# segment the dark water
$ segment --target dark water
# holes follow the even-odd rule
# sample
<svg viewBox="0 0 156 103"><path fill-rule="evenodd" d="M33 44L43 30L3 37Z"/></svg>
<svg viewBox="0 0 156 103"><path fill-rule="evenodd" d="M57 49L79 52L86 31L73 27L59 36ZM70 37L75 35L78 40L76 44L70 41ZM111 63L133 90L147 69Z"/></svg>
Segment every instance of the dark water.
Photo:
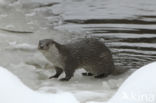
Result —
<svg viewBox="0 0 156 103"><path fill-rule="evenodd" d="M64 20L64 24L59 27L59 29L64 29L75 32L87 32L89 35L98 36L105 39L107 44L111 50L112 50L115 63L126 68L138 68L148 63L156 60L156 0L66 0L68 1L63 1L61 5L64 11L63 16Z"/></svg>

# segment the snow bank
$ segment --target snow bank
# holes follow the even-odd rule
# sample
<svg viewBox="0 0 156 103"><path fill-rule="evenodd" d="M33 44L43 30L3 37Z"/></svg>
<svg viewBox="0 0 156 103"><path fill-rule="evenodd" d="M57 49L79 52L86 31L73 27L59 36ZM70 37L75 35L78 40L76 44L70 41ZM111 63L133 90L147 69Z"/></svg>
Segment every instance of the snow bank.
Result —
<svg viewBox="0 0 156 103"><path fill-rule="evenodd" d="M60 93L54 94L42 93L36 92L32 90L27 87L15 76L7 70L4 68L0 67L0 84L1 82L0 89L0 103L78 103L78 102L75 98L71 93Z"/></svg>
<svg viewBox="0 0 156 103"><path fill-rule="evenodd" d="M122 85L117 92L113 97L108 103L156 103L156 84L155 80L156 76L156 62L154 62L150 64L144 66L138 70L127 79Z"/></svg>

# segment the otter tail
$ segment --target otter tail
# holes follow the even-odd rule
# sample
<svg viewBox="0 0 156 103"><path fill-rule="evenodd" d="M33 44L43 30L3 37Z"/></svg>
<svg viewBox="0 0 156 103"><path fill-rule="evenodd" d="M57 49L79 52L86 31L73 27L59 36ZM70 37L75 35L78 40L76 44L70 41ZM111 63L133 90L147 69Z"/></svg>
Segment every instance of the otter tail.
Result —
<svg viewBox="0 0 156 103"><path fill-rule="evenodd" d="M112 71L112 75L119 75L124 73L128 71L130 69L120 68L115 68L113 72Z"/></svg>

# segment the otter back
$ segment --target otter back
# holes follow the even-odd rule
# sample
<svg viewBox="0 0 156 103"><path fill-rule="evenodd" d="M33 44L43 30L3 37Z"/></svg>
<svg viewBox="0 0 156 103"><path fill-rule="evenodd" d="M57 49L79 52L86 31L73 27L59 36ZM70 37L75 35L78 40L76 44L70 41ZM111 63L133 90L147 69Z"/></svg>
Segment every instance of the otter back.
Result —
<svg viewBox="0 0 156 103"><path fill-rule="evenodd" d="M114 65L111 52L110 51L105 45L104 42L100 41L99 39L93 38L84 38L82 39L78 39L72 42L65 44L60 44L55 41L51 39L48 39L40 40L39 45L39 49L48 60L54 64L56 70L56 74L55 75L50 77L51 78L57 78L64 70L66 77L59 80L65 81L69 80L74 74L75 70L79 68L84 68L88 73L93 74L95 78L104 77L108 76L110 73L111 75L114 70Z"/></svg>
<svg viewBox="0 0 156 103"><path fill-rule="evenodd" d="M78 66L77 68L83 68L89 72L94 74L97 75L104 73L106 73L110 74L114 69L114 65L111 52L110 51L105 45L104 42L101 41L97 39L91 38L86 38L88 39L84 39L78 40L72 43L69 43L65 45L68 49L70 53L69 53L71 57L68 58L72 58L73 62L76 62Z"/></svg>

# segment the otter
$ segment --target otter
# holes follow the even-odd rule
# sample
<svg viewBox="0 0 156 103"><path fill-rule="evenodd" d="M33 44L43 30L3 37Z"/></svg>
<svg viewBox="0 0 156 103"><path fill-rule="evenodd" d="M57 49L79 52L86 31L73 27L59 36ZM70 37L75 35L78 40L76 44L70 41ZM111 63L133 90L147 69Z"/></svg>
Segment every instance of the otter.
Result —
<svg viewBox="0 0 156 103"><path fill-rule="evenodd" d="M54 78L58 78L63 71L65 72L65 77L60 79L62 81L67 81L71 79L71 78L74 74L75 70L79 68L83 68L88 72L84 73L81 73L85 76L94 76L95 78L99 78L106 77L110 74L112 74L115 70L115 68L113 60L111 51L106 47L104 41L102 41L96 38L80 38L82 39L78 39L73 42L70 42L65 44L61 44L57 42L52 39L44 39L39 41L38 48L41 52L49 61L53 63L56 71L56 74L50 77L49 78L49 79Z"/></svg>

